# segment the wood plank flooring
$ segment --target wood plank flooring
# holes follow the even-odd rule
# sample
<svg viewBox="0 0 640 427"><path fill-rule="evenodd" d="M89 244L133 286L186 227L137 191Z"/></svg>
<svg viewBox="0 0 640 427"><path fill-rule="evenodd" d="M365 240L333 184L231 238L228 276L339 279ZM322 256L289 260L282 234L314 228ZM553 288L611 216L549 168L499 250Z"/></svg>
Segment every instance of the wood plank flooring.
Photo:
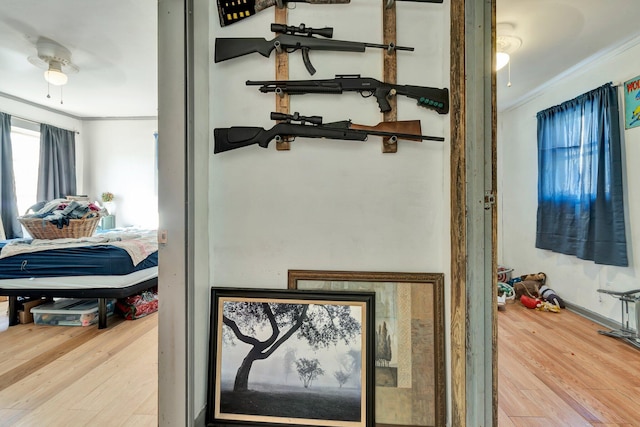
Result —
<svg viewBox="0 0 640 427"><path fill-rule="evenodd" d="M498 411L500 427L525 426L610 426L640 426L640 350L620 340L596 333L603 327L567 310L555 313L527 309L518 302L507 304L506 311L498 311Z"/></svg>
<svg viewBox="0 0 640 427"><path fill-rule="evenodd" d="M17 325L0 334L0 427L11 426L157 426L157 333L157 312L147 317L128 322L116 316L109 317L108 329L98 330L97 326L83 327L43 326L33 324ZM6 312L6 303L0 303L0 312Z"/></svg>
<svg viewBox="0 0 640 427"><path fill-rule="evenodd" d="M142 319L127 321L111 316L108 329L51 326L19 325L0 333L0 426L157 426L157 313ZM498 363L499 427L527 426L597 426L640 426L640 350L621 341L596 333L602 327L566 310L558 314L527 309L518 304L507 304L506 311L498 311ZM0 313L6 310L6 303L0 303Z"/></svg>

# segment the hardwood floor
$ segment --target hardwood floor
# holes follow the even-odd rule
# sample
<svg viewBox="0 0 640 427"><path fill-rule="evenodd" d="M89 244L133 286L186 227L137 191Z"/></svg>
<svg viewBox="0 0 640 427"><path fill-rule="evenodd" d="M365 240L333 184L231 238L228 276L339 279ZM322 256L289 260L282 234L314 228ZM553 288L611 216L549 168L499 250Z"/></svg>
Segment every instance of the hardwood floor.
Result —
<svg viewBox="0 0 640 427"><path fill-rule="evenodd" d="M527 426L640 426L640 350L620 340L596 333L603 327L567 310L555 313L527 309L519 303L507 304L506 311L498 311L498 410L500 427Z"/></svg>
<svg viewBox="0 0 640 427"><path fill-rule="evenodd" d="M98 330L97 326L83 327L43 326L32 324L11 326L6 332L0 332L0 426L79 426L157 426L157 333L157 312L146 317L132 321L126 321L116 316L109 317L108 329ZM6 303L0 303L0 312L6 312Z"/></svg>
<svg viewBox="0 0 640 427"><path fill-rule="evenodd" d="M0 334L0 426L157 426L157 313L134 321L125 321L113 316L109 318L109 327L103 331L93 327L38 326L33 324L15 326ZM600 326L566 310L558 314L527 309L518 303L507 305L506 311L498 311L499 407L499 427L526 426L602 426L640 426L640 350L619 340L598 334ZM0 312L6 311L6 303L0 303Z"/></svg>

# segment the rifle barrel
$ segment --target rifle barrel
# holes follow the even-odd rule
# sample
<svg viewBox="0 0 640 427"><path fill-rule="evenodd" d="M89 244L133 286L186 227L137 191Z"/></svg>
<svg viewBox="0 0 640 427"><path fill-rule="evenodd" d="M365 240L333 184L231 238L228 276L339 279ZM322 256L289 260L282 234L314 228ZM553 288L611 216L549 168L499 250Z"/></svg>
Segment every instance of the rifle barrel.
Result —
<svg viewBox="0 0 640 427"><path fill-rule="evenodd" d="M390 45L384 44L364 43L363 43L366 47L370 47L386 49L390 47ZM409 51L413 51L416 49L413 47L399 46L395 46L392 48L396 50Z"/></svg>

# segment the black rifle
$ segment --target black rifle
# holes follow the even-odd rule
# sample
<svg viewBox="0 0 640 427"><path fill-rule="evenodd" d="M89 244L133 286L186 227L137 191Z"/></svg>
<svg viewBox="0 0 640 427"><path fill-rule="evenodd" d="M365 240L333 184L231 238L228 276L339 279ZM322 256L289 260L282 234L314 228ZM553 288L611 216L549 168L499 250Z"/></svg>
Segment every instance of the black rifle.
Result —
<svg viewBox="0 0 640 427"><path fill-rule="evenodd" d="M246 0L242 1L238 0L218 0L217 3L220 23L222 27L229 25L251 16L263 10L273 6L282 7L287 3L300 2L315 4L338 4L349 3L351 0Z"/></svg>
<svg viewBox="0 0 640 427"><path fill-rule="evenodd" d="M351 0L241 0L217 0L218 12L220 23L222 27L232 24L248 17L252 16L261 11L270 7L275 6L281 8L290 3L301 2L313 4L340 4L349 3ZM395 0L398 1L405 1L431 3L443 3L443 0ZM388 0L387 9L391 6L394 0Z"/></svg>
<svg viewBox="0 0 640 427"><path fill-rule="evenodd" d="M449 110L449 92L447 88L442 89L418 86L388 84L369 77L363 78L359 75L336 75L335 79L317 80L247 81L245 85L260 85L259 90L264 93L269 93L273 92L279 95L287 94L292 95L311 93L334 94L340 94L346 91L354 91L359 93L364 97L375 96L381 112L387 112L392 109L387 99L397 95L403 95L416 100L418 105L435 111L441 114L446 114Z"/></svg>
<svg viewBox="0 0 640 427"><path fill-rule="evenodd" d="M412 51L414 47L404 47L391 44L377 44L351 41L331 40L333 33L333 28L329 27L318 29L309 28L302 24L297 27L273 23L270 30L280 34L270 41L263 38L216 38L214 59L216 63L256 52L267 58L274 49L290 52L301 50L304 63L309 73L313 75L316 71L309 59L309 50L364 52L367 47ZM312 37L318 35L328 39Z"/></svg>
<svg viewBox="0 0 640 427"><path fill-rule="evenodd" d="M349 120L322 124L322 117L316 116L305 117L296 113L292 115L275 112L271 114L271 120L283 120L269 129L257 127L241 127L219 128L214 129L214 154L256 144L266 149L272 140L281 141L290 141L298 137L364 141L371 135L389 137L393 143L399 139L417 141L425 140L444 141L445 138L421 135L420 120L391 122L382 122L375 126L370 126L354 124Z"/></svg>

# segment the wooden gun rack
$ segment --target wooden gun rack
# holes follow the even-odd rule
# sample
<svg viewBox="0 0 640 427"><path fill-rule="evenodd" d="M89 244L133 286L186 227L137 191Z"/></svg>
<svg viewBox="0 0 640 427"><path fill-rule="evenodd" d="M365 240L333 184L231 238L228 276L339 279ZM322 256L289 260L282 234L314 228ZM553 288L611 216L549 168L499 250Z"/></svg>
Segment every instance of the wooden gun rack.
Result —
<svg viewBox="0 0 640 427"><path fill-rule="evenodd" d="M382 0L383 14L383 44L396 44L396 12L395 1ZM383 60L383 78L385 83L393 84L397 84L397 55L394 49L382 50ZM275 54L276 80L288 80L289 76L289 68L288 55L285 51ZM289 94L276 95L276 111L281 113L290 114ZM391 106L391 110L383 114L383 121L397 121L397 104L396 97L393 97L388 100ZM287 8L286 7L275 7L275 22L279 24L287 24ZM382 153L397 153L397 142L393 142L387 137L383 138ZM276 150L290 150L290 141L284 140L276 143Z"/></svg>
<svg viewBox="0 0 640 427"><path fill-rule="evenodd" d="M288 54L284 50L281 52L276 52L275 62L276 66L276 80L288 80L289 76L289 69ZM290 113L289 94L276 95L276 112L288 114ZM287 6L284 7L275 7L275 23L282 24L287 24ZM280 151L285 150L290 150L290 140L282 140L276 142L276 149Z"/></svg>

